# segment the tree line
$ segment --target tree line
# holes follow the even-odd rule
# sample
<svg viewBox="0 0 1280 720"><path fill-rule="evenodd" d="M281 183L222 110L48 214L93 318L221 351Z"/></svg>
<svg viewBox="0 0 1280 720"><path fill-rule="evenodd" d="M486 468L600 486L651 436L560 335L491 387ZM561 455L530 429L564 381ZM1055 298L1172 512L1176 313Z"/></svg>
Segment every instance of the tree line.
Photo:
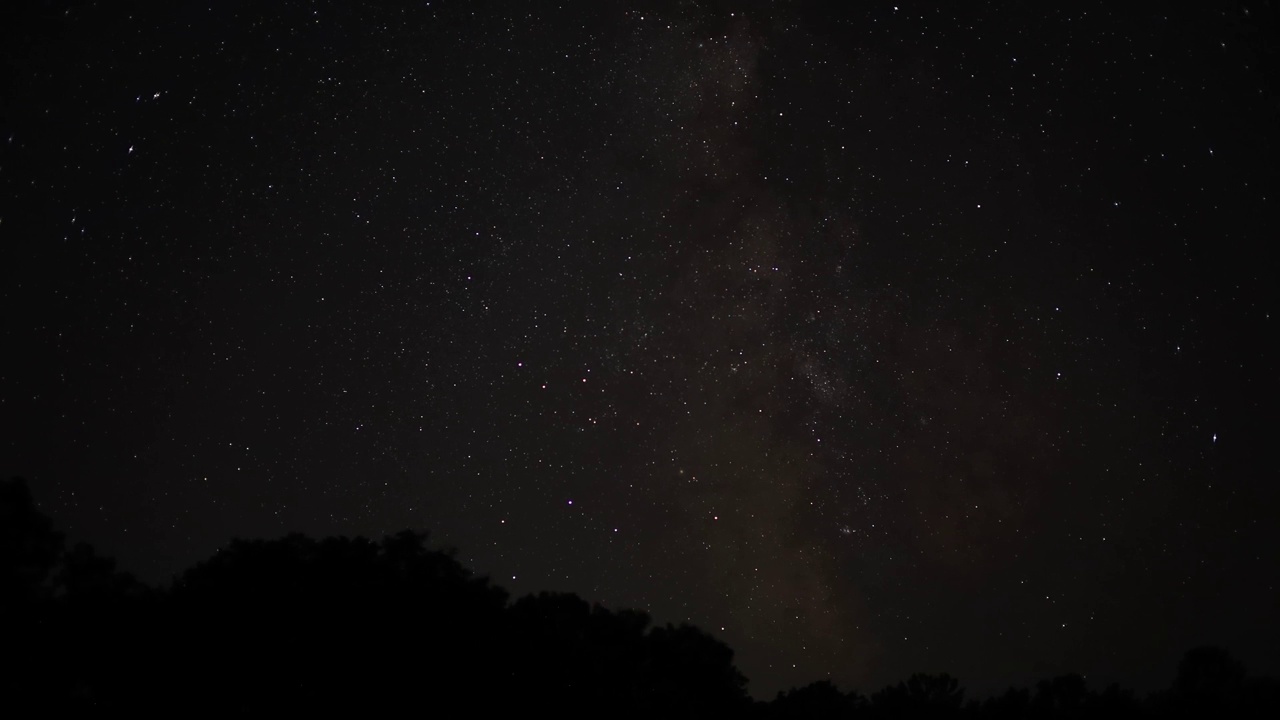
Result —
<svg viewBox="0 0 1280 720"><path fill-rule="evenodd" d="M1169 690L1142 698L1115 686L1093 691L1079 675L1061 676L982 701L967 700L957 678L919 674L866 696L841 690L826 680L780 693L770 701L752 701L727 645L692 625L655 625L643 611L605 609L571 594L541 593L512 600L505 590L466 570L451 553L428 548L425 535L406 531L377 541L339 536L317 540L297 534L274 540L235 540L212 557L184 571L165 589L144 585L84 544L68 545L36 506L24 480L0 481L0 613L5 625L0 644L10 661L0 684L0 711L115 709L140 713L291 712L302 710L356 713L408 711L435 714L553 713L560 716L722 718L1024 718L1270 716L1280 707L1280 687L1274 679L1253 678L1221 648L1197 648L1187 653Z"/></svg>

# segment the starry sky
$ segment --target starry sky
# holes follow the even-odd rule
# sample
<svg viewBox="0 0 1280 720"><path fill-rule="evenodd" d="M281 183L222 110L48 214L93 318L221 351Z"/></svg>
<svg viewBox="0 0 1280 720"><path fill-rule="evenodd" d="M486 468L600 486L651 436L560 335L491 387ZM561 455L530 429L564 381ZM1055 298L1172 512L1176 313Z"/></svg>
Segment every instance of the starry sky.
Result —
<svg viewBox="0 0 1280 720"><path fill-rule="evenodd" d="M0 268L5 322L0 327L0 473L26 476L40 505L72 539L89 541L146 581L160 583L235 537L366 535L418 529L515 594L551 589L701 627L730 644L756 698L823 677L864 692L917 672L952 672L976 694L1070 670L1144 690L1166 685L1182 652L1201 642L1226 645L1255 672L1277 672L1280 493L1265 418L1274 404L1272 263L1280 161L1275 8L1269 2L1129 7L1119 3L663 2L42 2L0 9Z"/></svg>

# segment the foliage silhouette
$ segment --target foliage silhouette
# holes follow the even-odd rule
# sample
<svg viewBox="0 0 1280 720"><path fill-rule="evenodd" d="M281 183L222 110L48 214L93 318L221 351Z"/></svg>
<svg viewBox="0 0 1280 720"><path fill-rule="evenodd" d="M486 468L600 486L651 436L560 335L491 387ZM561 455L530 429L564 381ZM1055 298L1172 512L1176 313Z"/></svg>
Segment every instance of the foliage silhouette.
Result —
<svg viewBox="0 0 1280 720"><path fill-rule="evenodd" d="M19 477L0 484L0 608L6 611L18 605L26 605L50 598L52 593L51 576L63 551L64 537L52 529L52 522L37 511L26 482Z"/></svg>
<svg viewBox="0 0 1280 720"><path fill-rule="evenodd" d="M780 692L774 701L770 703L768 716L785 720L817 720L821 718L852 717L864 715L868 704L867 699L856 693L843 693L829 680L821 680L809 684L801 688Z"/></svg>
<svg viewBox="0 0 1280 720"><path fill-rule="evenodd" d="M467 571L450 552L427 549L427 535L405 531L378 541L341 537L316 540L297 534L274 540L239 540L182 573L168 589L149 589L83 544L70 547L35 506L25 481L0 482L0 604L10 668L0 678L0 708L9 711L111 709L140 713L403 712L494 714L554 713L561 717L781 718L963 718L984 719L1272 717L1280 707L1280 682L1252 677L1222 648L1202 647L1187 652L1169 689L1143 701L1115 685L1097 693L1078 675L1060 676L980 702L964 702L964 690L954 676L918 674L865 697L823 680L779 694L770 702L751 702L729 647L693 626L652 626L645 612L610 610L565 593L540 593L511 601L506 591Z"/></svg>
<svg viewBox="0 0 1280 720"><path fill-rule="evenodd" d="M958 680L944 673L939 675L914 674L906 682L887 687L872 695L871 701L877 717L892 718L943 718L958 717L962 706L964 691L960 688Z"/></svg>

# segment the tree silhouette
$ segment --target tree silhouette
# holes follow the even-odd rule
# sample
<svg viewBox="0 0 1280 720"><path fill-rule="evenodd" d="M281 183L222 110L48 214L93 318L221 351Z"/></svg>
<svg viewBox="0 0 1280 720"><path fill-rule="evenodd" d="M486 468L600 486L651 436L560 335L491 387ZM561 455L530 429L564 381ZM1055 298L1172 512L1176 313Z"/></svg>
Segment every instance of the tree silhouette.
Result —
<svg viewBox="0 0 1280 720"><path fill-rule="evenodd" d="M1168 714L1184 717L1201 716L1218 711L1226 711L1236 715L1240 714L1246 677L1244 667L1233 658L1228 651L1219 647L1201 646L1189 650L1180 661L1172 687L1161 699L1161 709Z"/></svg>
<svg viewBox="0 0 1280 720"><path fill-rule="evenodd" d="M1024 688L1010 688L1003 694L989 699L981 704L979 715L994 720L1012 720L1016 718L1024 718L1030 716L1031 697L1030 692Z"/></svg>
<svg viewBox="0 0 1280 720"><path fill-rule="evenodd" d="M1034 717L1048 718L1071 717L1078 715L1088 700L1087 684L1083 676L1076 674L1069 674L1038 682L1031 704L1031 710Z"/></svg>
<svg viewBox="0 0 1280 720"><path fill-rule="evenodd" d="M63 536L53 530L51 522L37 510L26 482L19 478L0 482L0 616L4 623L3 633L6 656L12 660L0 675L0 700L43 694L52 697L68 695L66 678L52 669L61 655L50 641L57 641L61 626L54 601L53 577L63 551Z"/></svg>
<svg viewBox="0 0 1280 720"><path fill-rule="evenodd" d="M769 704L769 716L785 720L818 720L822 718L849 718L866 712L868 705L867 699L855 693L843 693L830 680L821 680L797 689L792 689L785 692L780 691L774 701Z"/></svg>
<svg viewBox="0 0 1280 720"><path fill-rule="evenodd" d="M957 716L961 710L964 692L959 686L959 680L944 673L938 675L914 674L906 682L887 687L873 695L871 701L876 716L887 718L943 718Z"/></svg>
<svg viewBox="0 0 1280 720"><path fill-rule="evenodd" d="M746 679L732 664L733 651L726 645L690 625L668 626L653 629L649 634L650 660L645 673L646 689L652 710L683 709L690 717L713 717L726 710L740 710L746 701Z"/></svg>
<svg viewBox="0 0 1280 720"><path fill-rule="evenodd" d="M52 575L63 552L64 540L62 534L53 530L51 521L37 510L26 482L20 477L0 482L0 610L6 614L50 598L53 592Z"/></svg>
<svg viewBox="0 0 1280 720"><path fill-rule="evenodd" d="M663 718L966 718L999 720L1089 718L1273 717L1280 706L1280 684L1270 678L1252 678L1223 648L1201 647L1187 652L1169 689L1143 702L1115 685L1093 693L1081 675L1063 675L968 706L956 677L919 674L865 697L824 680L780 693L771 703L750 702L730 648L692 625L654 625L643 611L611 610L566 593L542 593L516 599L460 565L452 552L429 549L425 533L403 532L380 540L334 537L317 540L296 534L273 540L238 540L182 573L168 589L147 588L84 543L70 547L36 507L25 481L0 482L0 603L9 668L0 678L0 707L11 712L110 710L137 714L313 712L353 714L461 711L480 716L554 713L558 717Z"/></svg>

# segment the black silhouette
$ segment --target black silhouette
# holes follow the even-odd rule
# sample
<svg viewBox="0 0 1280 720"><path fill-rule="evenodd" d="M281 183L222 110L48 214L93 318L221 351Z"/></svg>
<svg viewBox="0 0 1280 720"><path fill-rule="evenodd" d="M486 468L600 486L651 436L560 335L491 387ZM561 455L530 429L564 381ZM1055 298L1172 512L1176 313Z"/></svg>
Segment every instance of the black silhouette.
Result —
<svg viewBox="0 0 1280 720"><path fill-rule="evenodd" d="M1078 675L1060 676L983 701L965 701L963 687L950 675L917 675L865 697L824 680L784 692L768 703L750 701L730 648L693 626L656 626L644 612L609 610L569 594L545 593L510 601L506 591L469 572L448 552L427 549L424 534L404 532L376 542L361 538L240 540L186 571L167 589L148 588L82 543L70 548L35 506L24 481L0 482L0 602L8 667L0 690L0 708L14 712L104 709L150 714L262 713L281 712L468 714L478 716L554 713L558 717L783 718L1022 718L1271 717L1280 706L1280 685L1273 679L1252 677L1222 648L1202 647L1187 652L1170 689L1143 701L1114 685L1097 693Z"/></svg>
<svg viewBox="0 0 1280 720"><path fill-rule="evenodd" d="M768 716L788 720L806 720L823 718L859 716L865 714L868 704L867 699L855 693L844 693L828 680L820 680L798 689L792 689L782 693L769 705Z"/></svg>

